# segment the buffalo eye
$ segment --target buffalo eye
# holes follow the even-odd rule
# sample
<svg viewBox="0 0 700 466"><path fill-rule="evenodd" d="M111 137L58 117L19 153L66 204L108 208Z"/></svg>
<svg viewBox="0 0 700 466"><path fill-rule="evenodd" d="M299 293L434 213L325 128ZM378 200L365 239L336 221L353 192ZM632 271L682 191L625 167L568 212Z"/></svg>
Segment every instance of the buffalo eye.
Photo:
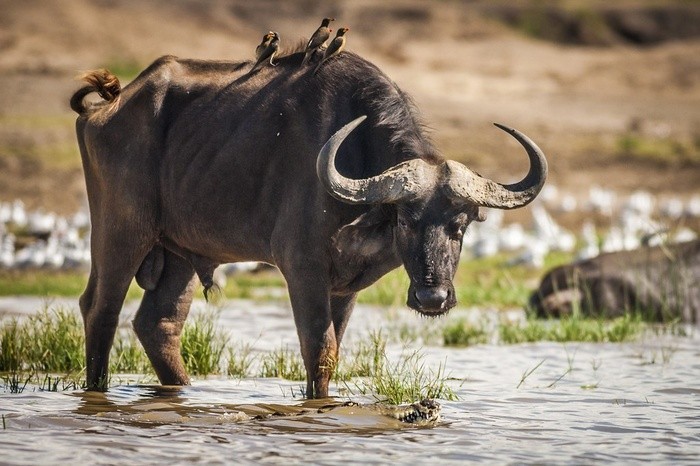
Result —
<svg viewBox="0 0 700 466"><path fill-rule="evenodd" d="M468 225L467 223L453 222L450 226L450 237L455 240L461 241Z"/></svg>

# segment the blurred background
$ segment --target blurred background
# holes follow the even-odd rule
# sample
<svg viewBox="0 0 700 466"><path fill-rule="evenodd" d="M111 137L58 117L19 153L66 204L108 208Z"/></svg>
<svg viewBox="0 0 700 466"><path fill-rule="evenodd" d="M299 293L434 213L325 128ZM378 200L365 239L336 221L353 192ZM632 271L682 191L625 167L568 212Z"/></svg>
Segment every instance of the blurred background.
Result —
<svg viewBox="0 0 700 466"><path fill-rule="evenodd" d="M85 208L85 190L69 98L80 84L73 78L84 70L106 67L118 75L124 85L156 58L165 54L208 59L249 60L265 31L279 31L284 46L294 47L310 36L325 15L337 18L332 28L349 27L347 48L375 63L413 97L444 156L461 161L489 178L505 182L521 178L528 166L516 142L490 125L497 121L524 131L544 149L550 163L550 187L543 195L543 204L560 225L578 234L585 219L595 219L598 229L612 226L613 207L624 206L636 192L637 211L696 231L700 211L700 2L692 0L551 1L407 0L384 1L249 0L63 0L0 0L0 203L0 217L9 223L16 210L57 214L42 221L55 227L56 216L71 216ZM530 226L532 211L511 212L504 222L519 221ZM79 225L85 215L68 221Z"/></svg>

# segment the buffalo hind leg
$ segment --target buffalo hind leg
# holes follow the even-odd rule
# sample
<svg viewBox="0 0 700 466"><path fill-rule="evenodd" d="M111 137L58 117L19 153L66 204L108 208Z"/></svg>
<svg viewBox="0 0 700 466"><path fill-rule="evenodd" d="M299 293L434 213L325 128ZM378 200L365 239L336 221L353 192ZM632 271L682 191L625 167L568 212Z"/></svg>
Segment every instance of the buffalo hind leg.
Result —
<svg viewBox="0 0 700 466"><path fill-rule="evenodd" d="M180 351L180 336L191 305L196 282L194 271L187 261L172 252L165 250L162 274L155 288L145 293L133 322L134 329L162 385L181 385L188 384L189 380Z"/></svg>
<svg viewBox="0 0 700 466"><path fill-rule="evenodd" d="M86 359L86 382L88 390L106 390L108 385L109 356L117 327L120 313L127 291L139 265L147 251L145 246L139 248L134 245L127 245L122 243L121 247L117 247L113 250L124 251L120 254L101 255L93 250L92 265L87 287L79 301L85 329ZM96 240L100 244L118 244L118 240L111 238L105 240L93 238L93 244Z"/></svg>

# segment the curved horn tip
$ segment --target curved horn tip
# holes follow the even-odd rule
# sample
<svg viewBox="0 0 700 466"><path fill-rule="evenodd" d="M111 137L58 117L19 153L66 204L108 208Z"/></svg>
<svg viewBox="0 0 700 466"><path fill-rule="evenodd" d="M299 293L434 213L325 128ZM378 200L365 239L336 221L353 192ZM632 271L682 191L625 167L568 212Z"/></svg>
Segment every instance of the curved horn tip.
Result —
<svg viewBox="0 0 700 466"><path fill-rule="evenodd" d="M363 115L346 124L332 135L330 139L326 143L324 147L335 143L339 144L343 142L348 135L353 132L355 128L361 124L367 117L367 115Z"/></svg>
<svg viewBox="0 0 700 466"><path fill-rule="evenodd" d="M494 122L493 125L506 132L513 134L517 133L518 131L513 128L507 126L499 123Z"/></svg>
<svg viewBox="0 0 700 466"><path fill-rule="evenodd" d="M353 129L363 122L366 118L367 120L367 115L361 115L355 119L345 125L345 127L352 127Z"/></svg>

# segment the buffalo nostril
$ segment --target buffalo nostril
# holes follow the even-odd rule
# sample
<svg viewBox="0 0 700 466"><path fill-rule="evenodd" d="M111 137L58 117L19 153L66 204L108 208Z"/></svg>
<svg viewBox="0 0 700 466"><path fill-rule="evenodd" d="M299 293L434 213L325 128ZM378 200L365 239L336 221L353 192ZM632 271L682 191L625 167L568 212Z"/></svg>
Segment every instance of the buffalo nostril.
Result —
<svg viewBox="0 0 700 466"><path fill-rule="evenodd" d="M449 295L449 292L447 288L439 287L429 287L425 288L419 288L415 293L415 297L422 307L428 309L438 309L442 308Z"/></svg>

